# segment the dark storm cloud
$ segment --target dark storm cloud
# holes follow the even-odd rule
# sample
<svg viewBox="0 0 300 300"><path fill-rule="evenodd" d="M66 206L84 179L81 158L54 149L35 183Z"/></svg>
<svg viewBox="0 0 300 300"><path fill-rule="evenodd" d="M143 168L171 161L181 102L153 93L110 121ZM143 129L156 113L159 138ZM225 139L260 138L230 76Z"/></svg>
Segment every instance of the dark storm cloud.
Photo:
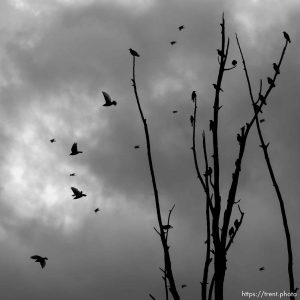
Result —
<svg viewBox="0 0 300 300"><path fill-rule="evenodd" d="M261 76L266 90L266 77L273 73L272 64L279 56L284 42L282 34L283 29L291 33L292 44L288 48L275 91L270 98L271 103L266 110L265 137L271 141L270 152L286 202L294 245L295 261L299 262L299 251L300 239L295 230L299 225L297 196L298 192L299 146L298 129L298 88L299 43L297 39L299 24L298 11L292 9L293 1L283 13L278 5L272 8L272 15L250 1L246 10L235 1L166 1L154 2L141 11L131 3L72 5L58 3L44 7L40 16L29 18L30 13L17 11L9 6L4 8L15 21L1 27L4 33L1 41L2 149L5 166L1 171L2 188L1 193L1 241L5 244L0 261L3 270L7 270L1 294L4 299L35 298L52 299L53 289L61 299L120 299L144 299L150 291L158 297L164 293L158 268L162 263L159 240L152 228L155 224L153 194L146 156L145 139L131 85L132 59L128 51L130 47L139 52L136 69L138 89L151 135L153 159L165 218L173 202L176 206L171 222L175 226L170 235L176 276L179 284L186 283L190 289L185 289L185 299L194 299L200 292L199 278L202 271L205 227L203 194L196 177L191 152L192 133L189 118L192 111L191 91L196 89L199 98L198 113L199 159L203 168L200 134L206 130L208 145L211 141L207 124L212 115L213 84L217 77L217 49L220 45L220 18L224 10L231 40L230 58L238 61L237 69L225 74L223 85L220 137L221 146L223 198L225 202L238 149L236 134L252 114L246 83L234 37L235 31L239 34L253 84L257 88ZM271 290L285 287L286 274L276 269L274 261L282 260L280 268L285 268L285 245L278 205L265 166L255 128L253 128L245 155L238 194L246 214L243 226L229 256L229 266L226 284L227 294L239 300L241 290L260 289L260 281ZM10 165L18 175L17 163L13 163L11 149L16 151L15 157L21 156L22 149L28 151L21 163L29 175L21 177L23 182L33 184L34 196L27 194L29 187L19 187L26 192L23 199L3 187L19 183L12 180L14 172L7 174ZM72 202L69 186L76 183L89 194L85 202ZM59 181L54 189L58 203L50 205L51 196L36 197L45 185L53 187L55 180ZM44 271L28 259L32 254L49 255L49 263ZM78 142L84 153L75 160L68 160L68 152L74 140ZM105 108L101 90L108 92L119 104L115 107ZM71 181L63 176L71 168L80 174ZM266 265L266 273L257 281L257 266ZM16 203L29 212L24 216L11 203L16 195ZM49 135L57 137L58 142L50 149L47 145ZM93 213L94 204L104 205L104 211L97 215ZM176 29L181 24L185 25L183 32ZM62 219L65 212L70 224ZM173 39L178 42L171 47L169 43ZM299 272L299 263L295 266L296 276ZM18 289L13 289L17 275ZM30 152L30 143L36 147ZM28 134L21 134L27 127ZM179 114L171 114L175 108ZM140 149L134 149L134 145L140 145Z"/></svg>

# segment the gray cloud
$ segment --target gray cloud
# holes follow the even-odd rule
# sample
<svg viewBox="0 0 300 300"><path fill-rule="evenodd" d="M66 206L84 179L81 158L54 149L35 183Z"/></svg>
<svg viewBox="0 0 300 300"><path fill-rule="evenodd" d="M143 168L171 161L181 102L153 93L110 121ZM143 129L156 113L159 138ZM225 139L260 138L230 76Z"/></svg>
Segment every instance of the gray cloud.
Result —
<svg viewBox="0 0 300 300"><path fill-rule="evenodd" d="M243 8L238 1L186 1L142 2L134 8L135 3L129 1L76 3L46 2L17 5L1 2L0 40L1 138L1 179L0 226L2 283L0 294L3 299L53 299L54 291L57 299L143 299L150 292L160 298L164 291L158 267L162 265L163 259L158 237L153 228L156 224L152 187L146 154L145 139L131 84L132 61L127 48L135 48L142 55L137 61L137 84L150 132L155 169L165 220L171 205L176 204L172 218L171 253L178 285L185 283L189 286L181 292L184 299L193 299L200 294L200 284L204 259L205 221L205 199L195 173L191 150L192 135L189 118L193 108L190 96L192 90L197 90L199 99L198 116L199 157L202 168L201 131L206 130L208 147L212 146L207 124L212 115L213 87L217 74L217 49L220 45L220 18L224 10L231 42L230 59L238 59L238 69L226 73L223 85L220 137L222 165L222 198L225 203L238 149L236 134L251 116L251 105L234 35L238 33L244 50L250 75L256 90L262 77L266 89L266 79L272 72L272 63L279 58L283 44L282 30L288 31L293 41L287 51L275 91L265 112L264 134L270 142L270 155L285 199L294 248L296 281L299 276L299 251L300 239L296 229L299 225L298 182L299 157L298 114L299 42L297 38L299 6L295 1L288 1L283 8L278 0L270 11L264 9L265 4L251 1ZM280 291L287 288L286 255L283 229L278 204L268 175L256 132L254 127L247 145L238 193L245 216L245 221L229 254L225 294L232 299L241 299L241 291L261 290ZM35 253L50 257L46 269L42 270L28 258ZM116 107L103 108L102 89L119 102ZM76 186L86 192L89 197L72 201L70 186ZM75 140L84 153L77 157L69 157L69 150ZM265 265L266 272L257 272L260 265ZM185 30L179 33L177 26L185 24ZM99 206L102 210L95 216L93 209ZM58 141L53 144L48 141L53 136ZM177 44L170 46L170 40L177 40ZM69 177L69 172L76 172L77 176ZM179 114L171 114L175 108ZM133 149L138 143L141 149Z"/></svg>

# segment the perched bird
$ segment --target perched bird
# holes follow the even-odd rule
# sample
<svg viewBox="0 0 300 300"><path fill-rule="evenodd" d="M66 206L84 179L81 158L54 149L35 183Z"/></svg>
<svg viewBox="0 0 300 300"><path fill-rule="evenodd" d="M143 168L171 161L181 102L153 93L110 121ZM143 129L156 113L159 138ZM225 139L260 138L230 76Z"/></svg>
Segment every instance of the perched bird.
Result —
<svg viewBox="0 0 300 300"><path fill-rule="evenodd" d="M197 95L196 96L196 91L193 91L191 95L191 98L192 102L195 102Z"/></svg>
<svg viewBox="0 0 300 300"><path fill-rule="evenodd" d="M75 173L71 173L70 176L75 176L77 174Z"/></svg>
<svg viewBox="0 0 300 300"><path fill-rule="evenodd" d="M30 256L32 257L30 258L35 260L35 262L39 262L42 268L44 268L46 265L46 260L48 260L48 258L46 257L42 257L38 255L37 255Z"/></svg>
<svg viewBox="0 0 300 300"><path fill-rule="evenodd" d="M54 138L49 141L52 143L56 142L56 141Z"/></svg>
<svg viewBox="0 0 300 300"><path fill-rule="evenodd" d="M291 42L290 38L287 32L283 31L284 38L286 39L288 43L292 43Z"/></svg>
<svg viewBox="0 0 300 300"><path fill-rule="evenodd" d="M237 136L237 140L240 144L242 140L242 139L241 135L238 133Z"/></svg>
<svg viewBox="0 0 300 300"><path fill-rule="evenodd" d="M186 26L182 25L178 27L179 31L182 31L185 27Z"/></svg>
<svg viewBox="0 0 300 300"><path fill-rule="evenodd" d="M237 218L234 222L234 225L237 231L238 227L239 229L240 223L238 219Z"/></svg>
<svg viewBox="0 0 300 300"><path fill-rule="evenodd" d="M235 66L237 65L237 61L236 60L232 60L232 65Z"/></svg>
<svg viewBox="0 0 300 300"><path fill-rule="evenodd" d="M254 104L254 108L256 113L260 112L261 114L262 112L261 108L258 104Z"/></svg>
<svg viewBox="0 0 300 300"><path fill-rule="evenodd" d="M186 284L182 284L181 287L182 288L184 288L188 286Z"/></svg>
<svg viewBox="0 0 300 300"><path fill-rule="evenodd" d="M208 167L207 171L203 174L206 176L211 176L212 174L212 168L210 167Z"/></svg>
<svg viewBox="0 0 300 300"><path fill-rule="evenodd" d="M220 57L223 57L223 52L219 49L217 49L217 52Z"/></svg>
<svg viewBox="0 0 300 300"><path fill-rule="evenodd" d="M273 63L273 68L277 74L280 74L280 71L278 65L275 63Z"/></svg>
<svg viewBox="0 0 300 300"><path fill-rule="evenodd" d="M275 84L273 80L269 77L267 77L267 80L270 85L270 86L275 87Z"/></svg>
<svg viewBox="0 0 300 300"><path fill-rule="evenodd" d="M264 267L260 267L259 270L260 271L264 271L266 269Z"/></svg>
<svg viewBox="0 0 300 300"><path fill-rule="evenodd" d="M215 121L211 120L209 122L209 130L212 131L213 131L214 122Z"/></svg>
<svg viewBox="0 0 300 300"><path fill-rule="evenodd" d="M71 187L71 191L72 190L74 194L72 195L73 197L73 199L78 199L82 197L86 197L88 195L84 194L83 195L83 191L79 191L77 188L73 187Z"/></svg>
<svg viewBox="0 0 300 300"><path fill-rule="evenodd" d="M234 227L231 227L229 231L229 236L232 237L234 233Z"/></svg>
<svg viewBox="0 0 300 300"><path fill-rule="evenodd" d="M194 118L191 114L190 118L190 122L192 127L194 126Z"/></svg>
<svg viewBox="0 0 300 300"><path fill-rule="evenodd" d="M131 55L137 57L141 56L134 50L130 48L129 50Z"/></svg>
<svg viewBox="0 0 300 300"><path fill-rule="evenodd" d="M218 88L216 84L213 84L214 87L217 91ZM220 86L219 90L223 92L222 88Z"/></svg>
<svg viewBox="0 0 300 300"><path fill-rule="evenodd" d="M162 226L163 230L168 230L174 227L170 225L164 225Z"/></svg>
<svg viewBox="0 0 300 300"><path fill-rule="evenodd" d="M77 147L77 143L73 143L72 148L71 146L71 151L70 155L76 155L80 153L84 153L82 151L78 151Z"/></svg>
<svg viewBox="0 0 300 300"><path fill-rule="evenodd" d="M96 213L100 211L100 210L101 209L97 208L93 211Z"/></svg>
<svg viewBox="0 0 300 300"><path fill-rule="evenodd" d="M172 113L174 114L179 112L177 110L173 110Z"/></svg>
<svg viewBox="0 0 300 300"><path fill-rule="evenodd" d="M117 105L117 102L116 101L112 101L112 100L109 94L104 91L102 91L103 97L104 95L105 103L102 105L105 106Z"/></svg>
<svg viewBox="0 0 300 300"><path fill-rule="evenodd" d="M259 99L263 105L266 105L266 100L264 96L260 93L259 95Z"/></svg>
<svg viewBox="0 0 300 300"><path fill-rule="evenodd" d="M173 45L177 43L177 41L171 41L170 44Z"/></svg>

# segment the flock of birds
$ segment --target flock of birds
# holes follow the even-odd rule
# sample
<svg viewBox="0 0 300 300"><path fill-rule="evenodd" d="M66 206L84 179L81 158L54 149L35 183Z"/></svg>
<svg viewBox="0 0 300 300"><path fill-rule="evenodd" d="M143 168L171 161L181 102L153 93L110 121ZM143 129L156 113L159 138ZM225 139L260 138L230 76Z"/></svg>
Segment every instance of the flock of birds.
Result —
<svg viewBox="0 0 300 300"><path fill-rule="evenodd" d="M105 102L102 106L109 107L113 105L116 106L117 104L116 100L112 100L111 96L107 92L103 91L102 92ZM43 269L46 265L47 257L43 257L39 255L34 255L30 257L40 264ZM75 187L71 187L73 194L73 199L77 199L88 196ZM77 143L76 142L72 144L70 156L74 156L78 154L83 153L82 151L78 151ZM140 57L137 51L130 48L129 49L130 54L135 57ZM284 37L288 43L291 43L291 40L287 32L283 31ZM276 73L280 74L279 66L275 63L273 63L273 67ZM196 91L192 91L191 98L193 102L196 100ZM267 79L268 83L274 87L275 85L272 79L269 76ZM163 229L166 230L173 228L171 225L163 225ZM232 236L234 232L234 227L231 227L229 231L229 235ZM192 127L194 124L194 119L191 114L190 120ZM185 27L184 25L180 25L178 28L179 31L182 31ZM236 228L239 226L238 221L239 220L235 220L234 224ZM210 119L210 130L212 130L213 125L213 121ZM174 40L170 42L171 45L175 45L178 42ZM237 61L233 60L231 65L236 66L237 65ZM223 55L219 49L217 49L219 57ZM49 140L52 143L56 142L55 137ZM97 207L93 212L97 213L101 210ZM264 271L265 267L259 267L259 271ZM134 148L139 149L141 145L135 145ZM184 289L188 285L184 284L180 286ZM217 91L218 88L216 84L212 84ZM174 114L178 112L177 110L172 110ZM70 173L70 176L75 176L75 173ZM261 121L262 122L266 121L263 118ZM223 92L220 86L219 90ZM260 99L261 101L265 101L265 99Z"/></svg>

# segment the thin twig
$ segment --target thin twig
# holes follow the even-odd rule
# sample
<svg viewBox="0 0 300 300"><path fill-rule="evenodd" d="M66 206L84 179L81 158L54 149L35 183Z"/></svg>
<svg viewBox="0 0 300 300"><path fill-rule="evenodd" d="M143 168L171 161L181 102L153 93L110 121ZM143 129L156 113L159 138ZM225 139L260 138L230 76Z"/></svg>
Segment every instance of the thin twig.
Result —
<svg viewBox="0 0 300 300"><path fill-rule="evenodd" d="M288 257L288 269L290 289L291 294L294 293L295 289L293 269L293 257L291 241L290 233L284 203L279 186L276 179L271 163L268 151L268 144L265 143L260 124L255 109L254 102L251 85L246 65L241 47L239 43L238 37L236 34L236 38L243 63L246 77L248 85L249 92L254 111L255 122L261 145L260 145L263 151L268 170L279 201L282 218L286 238ZM288 41L286 40L278 65L278 69L279 69L287 47ZM274 86L270 85L264 97L264 104L262 100L260 106L266 105L266 99L269 94L271 90ZM273 79L274 84L279 73L275 71ZM262 81L260 81L260 88L259 95L261 95L261 91ZM295 298L292 294L289 299L294 300Z"/></svg>

